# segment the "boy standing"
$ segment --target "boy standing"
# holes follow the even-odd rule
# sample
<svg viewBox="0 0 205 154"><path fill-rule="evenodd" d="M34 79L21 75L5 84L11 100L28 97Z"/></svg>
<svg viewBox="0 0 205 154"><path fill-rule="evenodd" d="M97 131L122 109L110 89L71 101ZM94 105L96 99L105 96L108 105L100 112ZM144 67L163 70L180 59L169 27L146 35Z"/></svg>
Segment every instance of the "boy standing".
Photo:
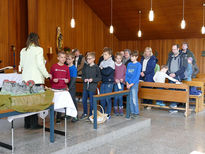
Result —
<svg viewBox="0 0 205 154"><path fill-rule="evenodd" d="M125 79L126 83L127 89L130 89L130 105L131 117L134 118L138 116L139 114L138 96L138 89L139 81L141 70L141 65L137 60L138 56L138 52L137 51L133 51L131 54L131 61L133 62L128 63L127 68Z"/></svg>
<svg viewBox="0 0 205 154"><path fill-rule="evenodd" d="M93 105L93 95L97 94L96 93L97 86L99 81L101 81L101 75L99 67L94 63L95 59L95 53L93 52L88 52L87 55L87 65L84 65L82 72L83 86L83 96L82 100L83 104L83 113L81 117L81 119L83 119L88 118L87 103L88 95L90 99L90 110L89 115L92 115Z"/></svg>
<svg viewBox="0 0 205 154"><path fill-rule="evenodd" d="M51 87L52 89L63 90L67 90L67 84L69 83L70 79L70 77L69 68L64 64L66 60L66 54L63 52L59 52L58 55L57 60L58 58L58 62L59 63L52 65L50 73L52 76L51 81L50 79ZM56 123L60 123L61 112L60 114L58 111L57 115L57 119Z"/></svg>
<svg viewBox="0 0 205 154"><path fill-rule="evenodd" d="M102 80L101 86L100 88L100 92L101 94L108 93L112 92L114 81L115 64L113 60L112 59L112 49L106 47L106 48L103 49L103 56L104 60L100 63L100 66L99 66L101 70ZM110 113L111 115L111 110L112 106L111 102L111 98L107 98L109 99L102 100L101 103L102 106L105 112L106 102L107 104L107 108L106 112L108 115L108 119L110 119L111 118Z"/></svg>
<svg viewBox="0 0 205 154"><path fill-rule="evenodd" d="M70 81L68 85L68 89L72 98L73 101L76 108L77 111L78 109L76 99L76 83L77 73L77 69L75 65L73 65L73 63L75 59L75 55L73 53L69 53L68 55L67 53L66 63L68 64L70 75ZM72 118L71 122L75 122L78 121L78 116L74 118Z"/></svg>

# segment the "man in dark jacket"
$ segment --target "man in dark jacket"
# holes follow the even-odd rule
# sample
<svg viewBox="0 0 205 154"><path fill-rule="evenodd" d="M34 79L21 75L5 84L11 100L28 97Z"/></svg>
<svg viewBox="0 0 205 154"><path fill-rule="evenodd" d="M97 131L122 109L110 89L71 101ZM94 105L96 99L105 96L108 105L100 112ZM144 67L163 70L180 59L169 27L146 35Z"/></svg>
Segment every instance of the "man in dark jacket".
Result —
<svg viewBox="0 0 205 154"><path fill-rule="evenodd" d="M178 44L174 44L173 46L172 44L172 54L169 54L168 60L167 62L168 70L167 74L171 77L172 77L178 80L178 81L182 81L183 78L184 80L184 74L187 64L186 60L185 60L184 56L179 50L179 46ZM177 107L178 104L176 102L172 102L170 105L171 108L173 108ZM171 113L179 112L177 110L169 110L170 114ZM172 83L171 80L170 82Z"/></svg>
<svg viewBox="0 0 205 154"><path fill-rule="evenodd" d="M83 55L81 55L79 50L78 49L74 49L73 53L75 54L75 59L73 64L76 66L77 70L77 75L80 76L82 75L82 71L85 61L85 57L84 59Z"/></svg>
<svg viewBox="0 0 205 154"><path fill-rule="evenodd" d="M192 63L194 66L196 64L196 60L194 55L193 52L188 49L188 43L184 42L182 45L182 50L179 51L183 53L186 60L187 60L188 57L192 57L193 60Z"/></svg>
<svg viewBox="0 0 205 154"><path fill-rule="evenodd" d="M179 46L178 44L174 44L173 46L172 44L172 54L169 54L168 60L167 62L168 70L168 74L169 76L174 78L178 80L178 81L182 81L184 78L184 73L187 66L187 61L184 57L184 56L179 50Z"/></svg>

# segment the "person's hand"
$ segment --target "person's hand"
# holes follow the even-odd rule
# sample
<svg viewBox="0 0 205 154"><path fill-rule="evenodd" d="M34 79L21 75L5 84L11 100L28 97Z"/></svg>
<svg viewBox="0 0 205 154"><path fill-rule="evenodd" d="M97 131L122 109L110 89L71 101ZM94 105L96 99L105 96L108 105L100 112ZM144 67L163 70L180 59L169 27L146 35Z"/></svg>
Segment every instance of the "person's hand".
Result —
<svg viewBox="0 0 205 154"><path fill-rule="evenodd" d="M177 76L173 73L172 72L169 76L174 78L175 77Z"/></svg>
<svg viewBox="0 0 205 154"><path fill-rule="evenodd" d="M115 82L118 83L121 81L117 79L116 78Z"/></svg>
<svg viewBox="0 0 205 154"><path fill-rule="evenodd" d="M89 81L87 82L92 82L94 80L91 78L87 80Z"/></svg>
<svg viewBox="0 0 205 154"><path fill-rule="evenodd" d="M124 80L122 79L120 79L121 84Z"/></svg>
<svg viewBox="0 0 205 154"><path fill-rule="evenodd" d="M52 79L52 75L50 73L48 78Z"/></svg>
<svg viewBox="0 0 205 154"><path fill-rule="evenodd" d="M141 72L140 74L143 78L145 76L144 72Z"/></svg>
<svg viewBox="0 0 205 154"><path fill-rule="evenodd" d="M84 82L88 82L88 79L85 79Z"/></svg>
<svg viewBox="0 0 205 154"><path fill-rule="evenodd" d="M130 86L129 83L126 84L128 90L129 88L130 90Z"/></svg>
<svg viewBox="0 0 205 154"><path fill-rule="evenodd" d="M67 83L70 81L67 79L64 80L66 84Z"/></svg>
<svg viewBox="0 0 205 154"><path fill-rule="evenodd" d="M103 69L102 65L101 67L98 68Z"/></svg>
<svg viewBox="0 0 205 154"><path fill-rule="evenodd" d="M58 81L58 79L53 79L53 82L57 83Z"/></svg>

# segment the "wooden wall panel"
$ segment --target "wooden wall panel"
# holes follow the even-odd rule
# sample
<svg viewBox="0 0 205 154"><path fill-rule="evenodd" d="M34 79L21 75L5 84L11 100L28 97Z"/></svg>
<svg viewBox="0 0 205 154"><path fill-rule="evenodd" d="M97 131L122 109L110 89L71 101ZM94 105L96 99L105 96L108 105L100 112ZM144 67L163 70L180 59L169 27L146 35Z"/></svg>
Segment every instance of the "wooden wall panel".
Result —
<svg viewBox="0 0 205 154"><path fill-rule="evenodd" d="M113 35L109 34L109 29L91 9L87 5L83 0L74 0L74 17L76 22L76 26L73 30L70 26L71 14L71 0L29 0L28 3L28 31L31 32L33 31L38 33L40 37L40 43L44 50L44 55L48 62L47 65L48 70L51 66L51 65L57 62L56 55L56 28L60 25L63 36L64 46L68 47L72 49L77 47L83 55L88 51L96 51L97 60L102 53L102 49L106 46L113 48L116 52L118 49L118 39ZM52 55L47 54L49 46L54 50Z"/></svg>
<svg viewBox="0 0 205 154"><path fill-rule="evenodd" d="M1 28L0 35L0 60L2 60L2 64L0 64L0 68L3 67L10 65L14 66L14 58L11 47L13 44L16 48L15 57L15 65L17 66L19 62L19 55L21 48L25 46L26 39L27 35L27 1L25 0L1 0L0 3L0 30Z"/></svg>
<svg viewBox="0 0 205 154"><path fill-rule="evenodd" d="M200 72L201 73L205 73L205 57L202 57L201 55L201 51L205 51L205 39L203 38L195 38L191 39L172 39L154 40L149 40L131 41L119 41L119 47L120 51L122 49L128 48L132 50L138 49L141 52L143 52L145 48L145 47L149 46L152 47L154 54L157 50L158 54L159 64L162 65L162 64L166 64L168 56L168 54L171 50L172 45L176 43L180 45L180 47L183 42L187 42L189 44L189 48L194 54L197 60L197 65L199 66Z"/></svg>

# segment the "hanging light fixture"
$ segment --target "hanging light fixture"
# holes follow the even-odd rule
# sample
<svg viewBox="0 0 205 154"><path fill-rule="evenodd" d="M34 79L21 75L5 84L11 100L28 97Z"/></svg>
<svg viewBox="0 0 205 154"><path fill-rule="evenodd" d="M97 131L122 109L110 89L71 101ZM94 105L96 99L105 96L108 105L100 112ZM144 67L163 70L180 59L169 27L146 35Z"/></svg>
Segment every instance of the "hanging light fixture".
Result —
<svg viewBox="0 0 205 154"><path fill-rule="evenodd" d="M204 34L205 34L205 30L204 21L204 12L205 2L203 5L203 25L201 29L201 33Z"/></svg>
<svg viewBox="0 0 205 154"><path fill-rule="evenodd" d="M72 0L72 18L70 24L71 28L75 28L75 24L74 13L74 0Z"/></svg>
<svg viewBox="0 0 205 154"><path fill-rule="evenodd" d="M112 0L111 1L111 22L110 29L109 30L112 35L114 31L114 28L112 24Z"/></svg>
<svg viewBox="0 0 205 154"><path fill-rule="evenodd" d="M149 21L154 21L154 11L152 9L152 0L151 1L151 10L149 12Z"/></svg>
<svg viewBox="0 0 205 154"><path fill-rule="evenodd" d="M181 22L181 29L185 29L186 25L186 23L184 19L184 0L183 1L183 18Z"/></svg>
<svg viewBox="0 0 205 154"><path fill-rule="evenodd" d="M139 11L139 24L138 37L140 38L142 36L141 25L141 11Z"/></svg>

